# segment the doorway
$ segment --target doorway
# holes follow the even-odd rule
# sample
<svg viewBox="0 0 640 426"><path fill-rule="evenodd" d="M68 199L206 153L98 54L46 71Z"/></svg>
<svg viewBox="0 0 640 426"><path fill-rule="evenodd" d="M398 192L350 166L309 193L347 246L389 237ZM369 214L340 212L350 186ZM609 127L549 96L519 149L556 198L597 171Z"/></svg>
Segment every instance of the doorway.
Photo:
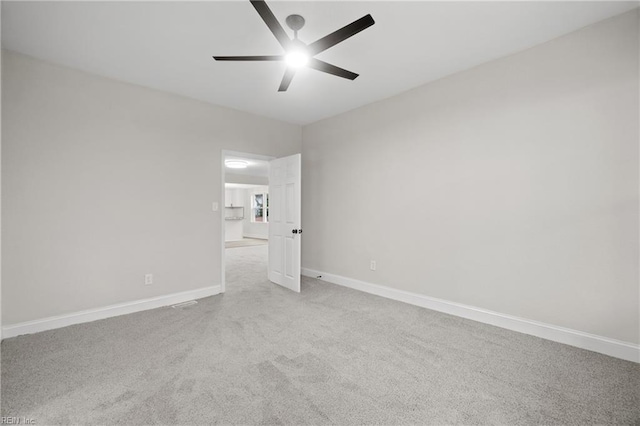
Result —
<svg viewBox="0 0 640 426"><path fill-rule="evenodd" d="M264 281L268 281L269 195L269 163L274 157L231 151L222 151L222 207L222 234L221 283L222 291L239 290L241 286L250 285L243 278L250 269L253 279L264 276Z"/></svg>

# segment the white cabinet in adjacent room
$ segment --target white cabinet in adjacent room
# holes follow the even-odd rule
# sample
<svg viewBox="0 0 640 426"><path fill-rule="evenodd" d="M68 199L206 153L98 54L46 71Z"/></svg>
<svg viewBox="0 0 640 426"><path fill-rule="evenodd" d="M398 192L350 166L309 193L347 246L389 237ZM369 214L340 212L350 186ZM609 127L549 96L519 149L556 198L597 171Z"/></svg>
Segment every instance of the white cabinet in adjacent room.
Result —
<svg viewBox="0 0 640 426"><path fill-rule="evenodd" d="M225 206L230 207L235 207L244 206L245 200L244 201L246 191L242 189L225 189Z"/></svg>

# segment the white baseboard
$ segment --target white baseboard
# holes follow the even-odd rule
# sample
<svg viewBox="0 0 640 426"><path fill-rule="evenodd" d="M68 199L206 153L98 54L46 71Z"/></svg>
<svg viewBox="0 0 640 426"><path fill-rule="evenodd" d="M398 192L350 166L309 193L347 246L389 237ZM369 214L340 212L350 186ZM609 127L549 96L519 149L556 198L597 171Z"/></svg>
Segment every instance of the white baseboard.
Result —
<svg viewBox="0 0 640 426"><path fill-rule="evenodd" d="M313 278L320 276L322 280L335 284L398 301L465 318L542 338L634 362L640 362L640 345L608 338L562 327L491 311L484 309L401 290L323 272L302 267L301 275Z"/></svg>
<svg viewBox="0 0 640 426"><path fill-rule="evenodd" d="M112 305L100 308L85 310L77 312L9 325L2 327L2 339L26 334L30 334L53 329L65 327L70 325L89 322L93 321L137 312L162 307L219 294L221 291L221 285L216 285L198 289L124 303Z"/></svg>

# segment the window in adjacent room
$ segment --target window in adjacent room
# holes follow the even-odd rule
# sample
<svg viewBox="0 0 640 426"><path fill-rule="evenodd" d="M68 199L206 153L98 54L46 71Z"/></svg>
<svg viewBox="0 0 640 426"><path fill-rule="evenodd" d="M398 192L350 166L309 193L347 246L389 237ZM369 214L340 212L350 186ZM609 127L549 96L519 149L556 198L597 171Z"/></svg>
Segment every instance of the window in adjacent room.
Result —
<svg viewBox="0 0 640 426"><path fill-rule="evenodd" d="M269 215L268 213L269 207L269 197L268 193L264 192L257 193L253 193L251 201L252 205L252 212L251 221L258 223L267 223Z"/></svg>

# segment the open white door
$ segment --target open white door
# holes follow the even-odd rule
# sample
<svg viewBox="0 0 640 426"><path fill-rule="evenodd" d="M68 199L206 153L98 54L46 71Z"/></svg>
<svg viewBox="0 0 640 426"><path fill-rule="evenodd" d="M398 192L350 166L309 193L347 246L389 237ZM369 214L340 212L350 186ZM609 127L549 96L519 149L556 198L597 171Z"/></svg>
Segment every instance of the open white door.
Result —
<svg viewBox="0 0 640 426"><path fill-rule="evenodd" d="M268 206L269 210L269 280L293 291L300 292L300 274L301 228L301 154L296 154L291 156L277 159L270 161Z"/></svg>

